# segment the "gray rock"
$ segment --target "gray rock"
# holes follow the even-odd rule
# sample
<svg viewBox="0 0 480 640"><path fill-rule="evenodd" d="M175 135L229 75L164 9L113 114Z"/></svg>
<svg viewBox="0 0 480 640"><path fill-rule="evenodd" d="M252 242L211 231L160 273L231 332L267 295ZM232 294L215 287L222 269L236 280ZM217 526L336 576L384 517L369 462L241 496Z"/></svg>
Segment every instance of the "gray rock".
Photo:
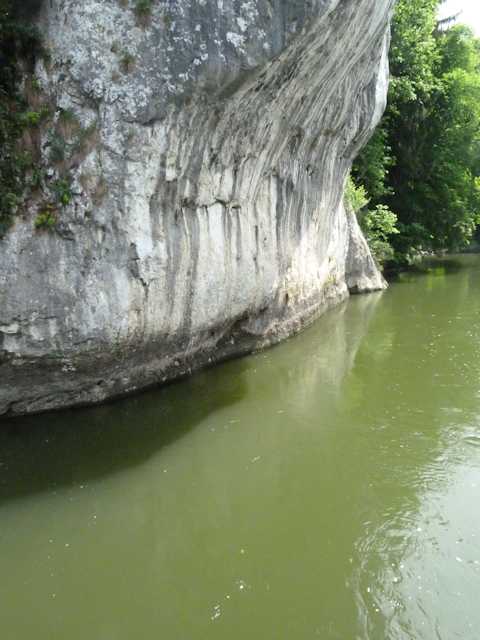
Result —
<svg viewBox="0 0 480 640"><path fill-rule="evenodd" d="M26 212L0 244L0 414L19 414L100 401L189 373L194 368L273 343L301 329L331 305L345 299L349 292L383 289L385 284L375 265L353 215L345 212L342 197L345 180L354 156L370 136L385 107L388 70L388 24L394 0L186 0L154 1L150 17L139 18L122 0L48 0L38 19L51 49L50 65L38 64L37 75L45 91L54 96L59 109L73 111L90 138L70 165L74 198L66 208L55 233L34 231L33 212Z"/></svg>

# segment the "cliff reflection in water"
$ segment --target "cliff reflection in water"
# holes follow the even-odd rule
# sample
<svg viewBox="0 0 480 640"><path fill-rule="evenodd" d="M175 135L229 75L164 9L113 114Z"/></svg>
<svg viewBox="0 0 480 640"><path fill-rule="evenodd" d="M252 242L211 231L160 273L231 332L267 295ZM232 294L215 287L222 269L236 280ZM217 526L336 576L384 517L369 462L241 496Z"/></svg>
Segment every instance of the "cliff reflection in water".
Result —
<svg viewBox="0 0 480 640"><path fill-rule="evenodd" d="M306 332L270 350L204 371L186 381L105 407L16 421L0 433L0 571L10 579L0 584L0 617L5 638L46 640L112 637L118 640L157 636L195 640L283 639L442 640L475 640L480 623L476 586L480 573L480 515L477 508L480 483L480 260L475 256L462 259L463 268L451 270L437 264L425 273L405 276L384 294L354 298L326 315Z"/></svg>
<svg viewBox="0 0 480 640"><path fill-rule="evenodd" d="M0 501L23 494L34 493L93 479L140 464L206 421L213 414L246 400L257 405L261 413L259 393L278 394L278 401L307 414L312 403L318 404L319 391L327 409L332 398L337 397L343 379L353 365L355 354L382 293L357 297L350 305L343 304L327 313L318 323L304 334L270 351L234 361L199 373L181 382L104 406L20 418L3 422L0 432L0 450L3 456L0 471Z"/></svg>

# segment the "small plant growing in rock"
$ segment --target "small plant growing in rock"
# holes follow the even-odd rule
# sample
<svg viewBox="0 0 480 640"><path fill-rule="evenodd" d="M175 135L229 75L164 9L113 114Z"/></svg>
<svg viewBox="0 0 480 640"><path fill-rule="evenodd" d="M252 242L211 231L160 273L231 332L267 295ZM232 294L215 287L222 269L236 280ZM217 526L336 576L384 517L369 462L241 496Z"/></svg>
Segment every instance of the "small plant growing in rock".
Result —
<svg viewBox="0 0 480 640"><path fill-rule="evenodd" d="M34 91L41 92L42 88L41 89L41 85L37 77L36 76L32 76L31 81L31 86Z"/></svg>
<svg viewBox="0 0 480 640"><path fill-rule="evenodd" d="M28 111L21 115L22 124L27 127L37 127L41 120L41 114L36 111Z"/></svg>
<svg viewBox="0 0 480 640"><path fill-rule="evenodd" d="M61 109L59 115L59 122L60 122L64 124L77 123L77 119L74 113L71 109Z"/></svg>
<svg viewBox="0 0 480 640"><path fill-rule="evenodd" d="M51 204L47 204L40 210L35 219L34 225L37 230L51 230L55 227L57 220L56 212L54 206Z"/></svg>
<svg viewBox="0 0 480 640"><path fill-rule="evenodd" d="M145 27L147 26L150 20L152 11L152 0L136 0L134 10L137 18L137 22L140 26Z"/></svg>
<svg viewBox="0 0 480 640"><path fill-rule="evenodd" d="M66 150L67 146L64 138L55 132L52 136L50 140L50 150L49 157L50 161L54 164L58 164L62 163L65 159L66 155Z"/></svg>
<svg viewBox="0 0 480 640"><path fill-rule="evenodd" d="M12 191L3 191L3 189L0 193L0 238L5 232L9 226L10 222L8 217L17 209L20 199L18 195Z"/></svg>
<svg viewBox="0 0 480 640"><path fill-rule="evenodd" d="M40 121L43 122L47 120L52 116L52 112L49 106L45 104L43 104L40 108L38 112L40 116Z"/></svg>
<svg viewBox="0 0 480 640"><path fill-rule="evenodd" d="M53 190L55 194L57 200L61 205L66 206L71 202L72 198L72 194L69 180L65 178L58 180L54 182L53 186Z"/></svg>
<svg viewBox="0 0 480 640"><path fill-rule="evenodd" d="M75 142L72 150L74 154L86 154L90 150L91 146L96 140L97 128L97 122L95 121L88 126L84 128L80 128Z"/></svg>
<svg viewBox="0 0 480 640"><path fill-rule="evenodd" d="M72 138L77 131L81 128L81 126L75 114L72 110L68 109L61 109L58 119L58 128L60 135L64 138L68 139Z"/></svg>
<svg viewBox="0 0 480 640"><path fill-rule="evenodd" d="M38 190L42 188L44 177L44 172L41 167L35 166L31 169L30 186L32 190Z"/></svg>
<svg viewBox="0 0 480 640"><path fill-rule="evenodd" d="M135 59L133 55L129 52L125 51L122 56L121 61L121 68L122 72L126 74L131 72L134 68L135 64Z"/></svg>
<svg viewBox="0 0 480 640"><path fill-rule="evenodd" d="M151 15L152 7L152 0L136 0L135 7L135 12L138 17L147 17Z"/></svg>

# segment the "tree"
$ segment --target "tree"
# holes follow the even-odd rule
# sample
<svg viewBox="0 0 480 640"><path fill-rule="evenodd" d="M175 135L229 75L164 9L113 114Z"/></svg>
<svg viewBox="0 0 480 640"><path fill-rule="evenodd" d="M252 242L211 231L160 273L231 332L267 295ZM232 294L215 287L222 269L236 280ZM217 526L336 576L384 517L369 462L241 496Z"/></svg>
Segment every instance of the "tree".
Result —
<svg viewBox="0 0 480 640"><path fill-rule="evenodd" d="M379 129L355 163L353 173L355 180L365 186L374 206L385 205L397 215L399 234L392 238L396 259L402 262L422 250L455 250L468 243L480 221L480 43L469 29L463 26L439 25L436 19L439 0L399 0L393 22L390 60L392 77L387 110Z"/></svg>

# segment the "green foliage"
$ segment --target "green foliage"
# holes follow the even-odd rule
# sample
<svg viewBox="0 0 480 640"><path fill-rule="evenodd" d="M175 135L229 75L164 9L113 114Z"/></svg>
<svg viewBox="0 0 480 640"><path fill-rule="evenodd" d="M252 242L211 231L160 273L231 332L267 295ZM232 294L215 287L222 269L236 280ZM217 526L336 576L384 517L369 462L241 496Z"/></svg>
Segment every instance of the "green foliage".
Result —
<svg viewBox="0 0 480 640"><path fill-rule="evenodd" d="M0 238L5 234L22 202L27 180L27 174L32 166L32 157L22 148L21 139L26 129L38 126L42 118L42 113L30 110L19 90L19 86L22 75L32 70L36 57L43 54L41 39L37 30L25 20L19 18L20 13L27 17L36 10L36 4L27 2L20 12L18 4L10 0L0 0L0 179Z"/></svg>
<svg viewBox="0 0 480 640"><path fill-rule="evenodd" d="M36 77L32 77L31 82L32 88L36 91L41 91L41 86L37 78Z"/></svg>
<svg viewBox="0 0 480 640"><path fill-rule="evenodd" d="M32 190L37 190L42 188L44 179L44 172L42 168L37 166L33 166L31 172L30 182L30 186Z"/></svg>
<svg viewBox="0 0 480 640"><path fill-rule="evenodd" d="M369 199L367 196L366 190L363 185L357 186L350 175L347 180L345 191L345 203L347 208L350 213L357 214L368 205Z"/></svg>
<svg viewBox="0 0 480 640"><path fill-rule="evenodd" d="M77 123L77 119L73 111L69 109L62 109L60 112L59 117L59 121L63 123L66 123L71 124L71 123L75 124Z"/></svg>
<svg viewBox="0 0 480 640"><path fill-rule="evenodd" d="M43 106L39 111L28 110L18 115L19 122L23 129L33 128L37 127L51 115L47 106Z"/></svg>
<svg viewBox="0 0 480 640"><path fill-rule="evenodd" d="M393 159L390 154L391 150L388 144L387 138L387 134L384 128L378 127L370 141L356 161L352 170L355 182L363 186L371 199L377 202L390 193L390 189L387 182L388 172L393 163Z"/></svg>
<svg viewBox="0 0 480 640"><path fill-rule="evenodd" d="M398 0L392 26L392 38L390 54L390 63L392 78L390 89L390 107L394 112L400 109L401 105L408 104L414 109L419 108L428 101L428 97L438 81L435 72L435 64L438 58L438 52L435 34L436 30L436 17L440 0Z"/></svg>
<svg viewBox="0 0 480 640"><path fill-rule="evenodd" d="M391 243L392 237L400 233L396 225L398 217L385 205L377 205L374 210L369 210L362 216L360 220L362 228L375 260L381 265L388 261L392 260L394 256L394 250Z"/></svg>
<svg viewBox="0 0 480 640"><path fill-rule="evenodd" d="M366 189L361 185L358 187L349 175L347 181L345 191L345 205L350 215L357 215L359 221L370 248L375 259L380 266L394 257L394 251L390 241L393 236L399 233L396 226L397 220L397 216L384 205L378 205L373 209L368 208L370 201L367 195Z"/></svg>
<svg viewBox="0 0 480 640"><path fill-rule="evenodd" d="M58 180L54 182L53 187L53 191L59 203L64 206L68 205L72 199L72 194L69 180L65 178Z"/></svg>
<svg viewBox="0 0 480 640"><path fill-rule="evenodd" d="M135 11L137 16L141 17L150 16L152 9L152 0L136 0L135 7Z"/></svg>
<svg viewBox="0 0 480 640"><path fill-rule="evenodd" d="M399 233L396 227L397 220L397 216L384 205L378 205L373 211L369 211L363 218L363 227L367 234L378 239L386 241L393 235Z"/></svg>
<svg viewBox="0 0 480 640"><path fill-rule="evenodd" d="M22 114L21 118L23 122L25 127L37 127L41 120L41 116L39 112L33 111L28 111Z"/></svg>
<svg viewBox="0 0 480 640"><path fill-rule="evenodd" d="M56 108L54 100L44 93L34 74L34 67L37 57L46 55L39 34L30 21L40 7L41 0L0 0L0 234L0 238L6 233L18 212L38 206L38 202L49 203L39 208L34 223L35 228L52 230L57 226L59 211L71 203L73 196L71 189L71 170L89 151L96 138L96 121L84 129L73 110ZM47 154L40 148L48 130Z"/></svg>
<svg viewBox="0 0 480 640"><path fill-rule="evenodd" d="M37 230L51 230L56 226L57 220L56 212L52 204L47 204L37 215L34 222L34 225Z"/></svg>
<svg viewBox="0 0 480 640"><path fill-rule="evenodd" d="M352 173L356 182L364 186L373 206L385 205L398 216L398 233L392 237L396 261L407 262L420 252L458 249L468 244L480 222L480 41L464 26L437 28L437 10L441 0L398 0L393 24L390 62L392 77L387 110L379 129L355 163Z"/></svg>
<svg viewBox="0 0 480 640"><path fill-rule="evenodd" d="M67 144L63 137L55 131L51 136L49 142L50 151L49 155L49 159L51 163L55 165L60 164L65 160L66 156L67 148Z"/></svg>

